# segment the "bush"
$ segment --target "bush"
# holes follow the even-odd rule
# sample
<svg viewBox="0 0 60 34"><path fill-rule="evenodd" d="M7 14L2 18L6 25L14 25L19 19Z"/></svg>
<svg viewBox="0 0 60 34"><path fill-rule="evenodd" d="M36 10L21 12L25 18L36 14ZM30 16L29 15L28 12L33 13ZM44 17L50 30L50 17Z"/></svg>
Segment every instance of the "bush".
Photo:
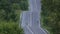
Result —
<svg viewBox="0 0 60 34"><path fill-rule="evenodd" d="M17 12L14 10L28 10L28 1L26 0L0 0L0 19L2 19L8 21L11 19L14 21L18 20L16 19L16 15L17 16L15 12Z"/></svg>
<svg viewBox="0 0 60 34"><path fill-rule="evenodd" d="M23 29L21 28L19 28L19 23L18 25L19 22L21 10L28 10L28 1L26 0L0 0L0 34L24 34L23 31Z"/></svg>
<svg viewBox="0 0 60 34"><path fill-rule="evenodd" d="M48 27L50 28L46 28L50 31L54 33L52 34L60 34L60 0L42 0L42 19L44 26Z"/></svg>
<svg viewBox="0 0 60 34"><path fill-rule="evenodd" d="M24 34L23 31L23 29L21 27L20 29L17 23L0 23L0 34Z"/></svg>

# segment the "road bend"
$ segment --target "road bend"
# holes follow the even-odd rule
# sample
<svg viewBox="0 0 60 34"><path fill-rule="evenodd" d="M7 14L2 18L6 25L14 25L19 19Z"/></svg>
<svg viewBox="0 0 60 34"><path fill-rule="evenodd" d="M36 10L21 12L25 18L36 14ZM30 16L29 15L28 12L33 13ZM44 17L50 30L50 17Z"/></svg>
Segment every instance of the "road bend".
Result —
<svg viewBox="0 0 60 34"><path fill-rule="evenodd" d="M40 16L41 8L41 0L29 0L29 10L27 11L23 11L21 15L21 19L22 17L21 21L22 21L21 25L24 30L24 33L27 34L48 34L41 28L40 19L41 14Z"/></svg>

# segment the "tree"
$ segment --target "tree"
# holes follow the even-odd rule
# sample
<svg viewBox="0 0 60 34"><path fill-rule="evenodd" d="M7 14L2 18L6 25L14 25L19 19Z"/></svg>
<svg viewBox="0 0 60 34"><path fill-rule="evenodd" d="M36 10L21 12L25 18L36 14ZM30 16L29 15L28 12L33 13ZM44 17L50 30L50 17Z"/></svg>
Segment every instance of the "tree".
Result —
<svg viewBox="0 0 60 34"><path fill-rule="evenodd" d="M0 16L1 14L0 19L1 17L4 21L5 20L9 21L10 19L15 20L16 20L16 15L15 10L27 10L28 8L27 0L0 0Z"/></svg>
<svg viewBox="0 0 60 34"><path fill-rule="evenodd" d="M45 26L51 27L53 29L49 29L54 33L52 34L60 34L60 0L42 0L42 17L44 17L43 21L44 21Z"/></svg>

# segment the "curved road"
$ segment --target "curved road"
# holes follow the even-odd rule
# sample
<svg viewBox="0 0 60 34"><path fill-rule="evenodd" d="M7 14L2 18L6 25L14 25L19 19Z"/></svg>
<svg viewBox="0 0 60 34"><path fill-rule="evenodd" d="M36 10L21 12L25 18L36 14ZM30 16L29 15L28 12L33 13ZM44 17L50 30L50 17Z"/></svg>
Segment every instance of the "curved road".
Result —
<svg viewBox="0 0 60 34"><path fill-rule="evenodd" d="M48 34L41 28L40 21L40 16L41 8L41 4L40 0L29 0L29 11L23 11L21 15L22 21L21 25L24 30L24 33L27 34Z"/></svg>

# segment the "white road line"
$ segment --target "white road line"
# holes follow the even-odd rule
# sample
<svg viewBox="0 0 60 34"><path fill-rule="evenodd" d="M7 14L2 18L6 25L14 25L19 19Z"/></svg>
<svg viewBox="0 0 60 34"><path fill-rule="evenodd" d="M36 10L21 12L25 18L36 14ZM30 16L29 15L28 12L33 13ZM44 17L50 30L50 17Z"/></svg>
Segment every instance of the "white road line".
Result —
<svg viewBox="0 0 60 34"><path fill-rule="evenodd" d="M33 34L34 34L33 31L28 27L30 26L27 26L28 30Z"/></svg>
<svg viewBox="0 0 60 34"><path fill-rule="evenodd" d="M45 30L41 28L40 29L46 34L47 34Z"/></svg>

